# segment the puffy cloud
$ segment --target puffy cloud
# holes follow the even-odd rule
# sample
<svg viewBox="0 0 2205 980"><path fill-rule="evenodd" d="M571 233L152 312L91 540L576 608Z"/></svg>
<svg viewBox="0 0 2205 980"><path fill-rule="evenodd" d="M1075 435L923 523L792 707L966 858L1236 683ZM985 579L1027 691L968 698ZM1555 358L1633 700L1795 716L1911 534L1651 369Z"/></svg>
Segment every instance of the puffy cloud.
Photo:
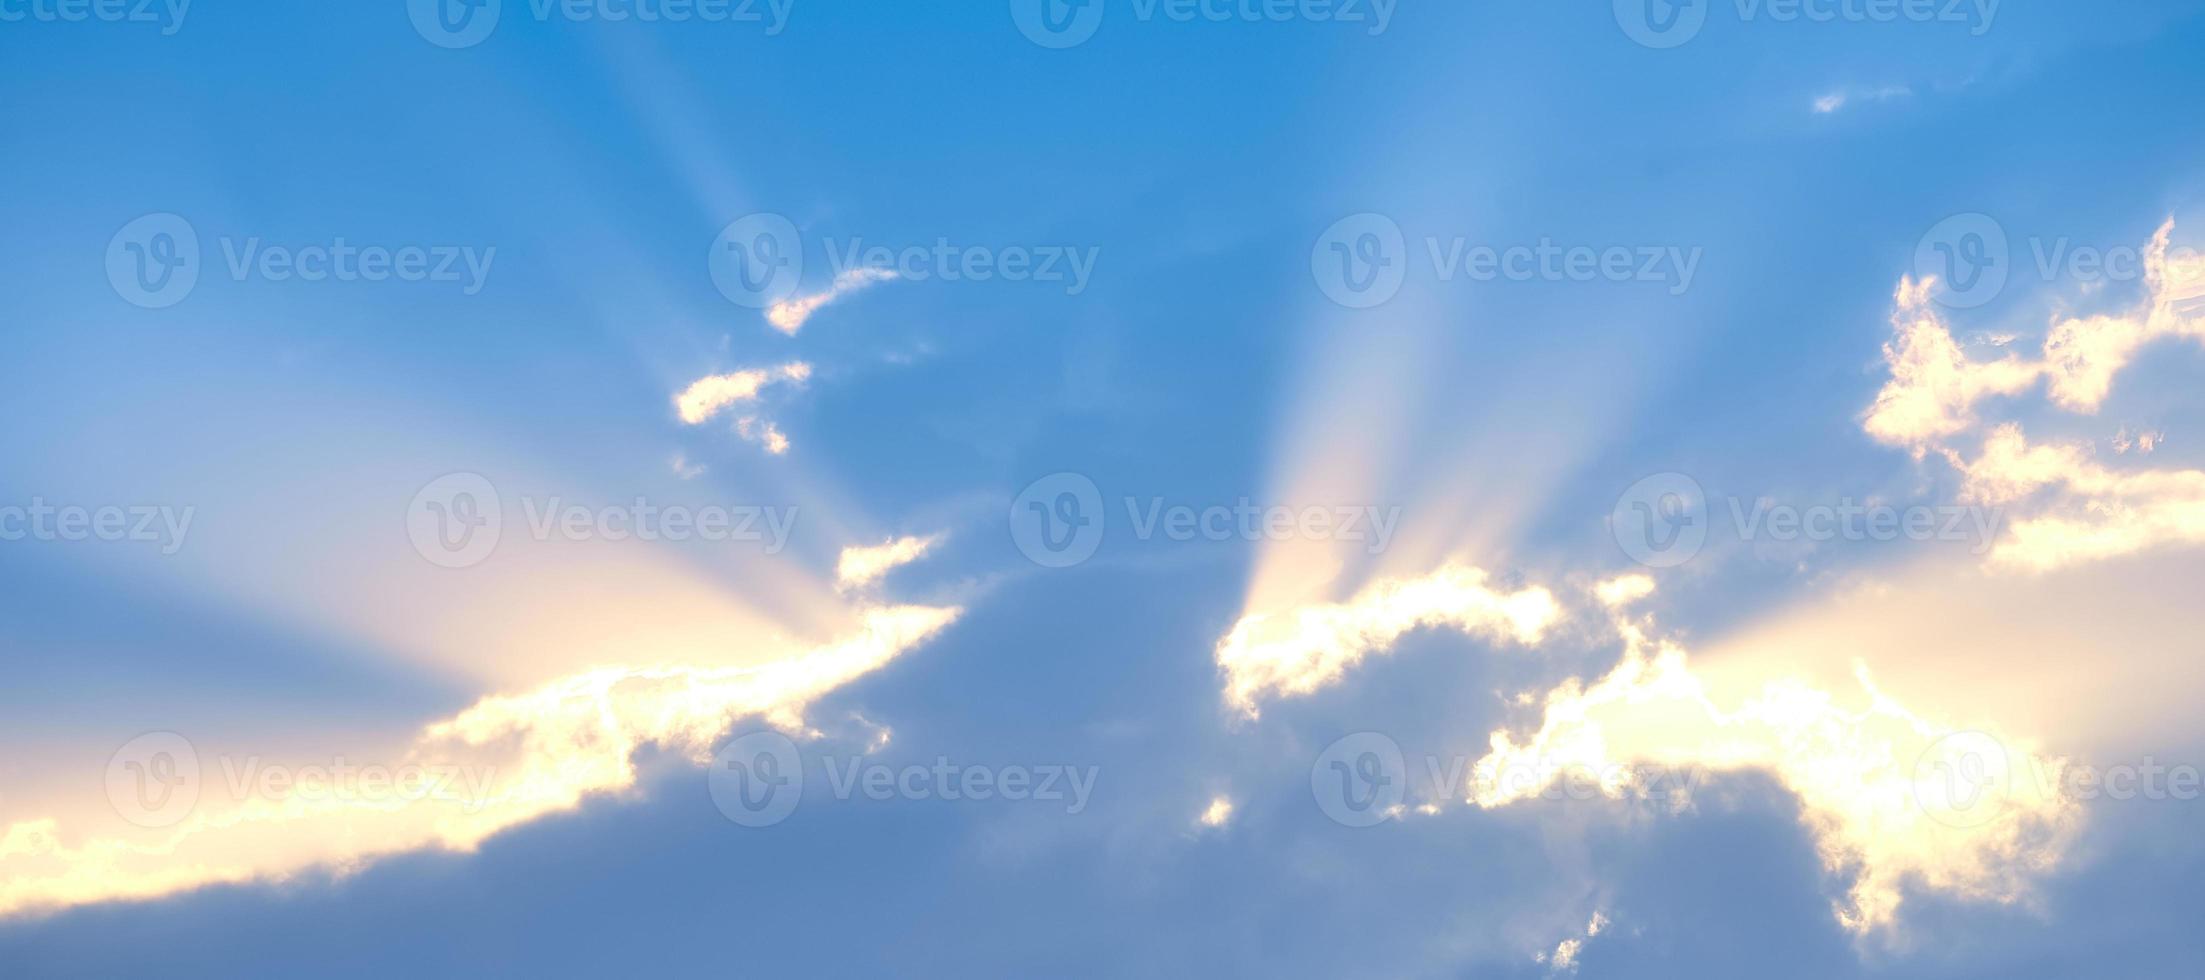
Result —
<svg viewBox="0 0 2205 980"><path fill-rule="evenodd" d="M1617 798L1646 788L1631 785L1638 766L1765 771L1795 795L1827 872L1853 880L1835 915L1846 928L1863 933L1894 924L1904 889L1910 883L1977 901L2016 902L2027 896L2032 875L2057 863L2081 825L2080 805L2060 792L2061 761L2040 755L2024 741L1992 733L1962 731L1918 715L1879 692L1862 671L1851 699L1782 673L1771 673L1734 701L1720 698L1678 645L1649 637L1646 627L1617 608L1613 622L1625 642L1625 656L1612 671L1589 687L1573 678L1547 693L1540 723L1528 733L1493 732L1489 753L1475 764L1470 803L1489 809L1535 799L1557 780L1573 773L1623 774L1597 781L1602 790ZM1772 654L1757 663L1782 661Z"/></svg>
<svg viewBox="0 0 2205 980"><path fill-rule="evenodd" d="M347 790L257 797L218 807L204 800L182 823L149 835L95 837L52 818L16 822L0 833L0 916L119 899L147 898L215 883L276 879L313 868L347 871L384 854L423 849L468 850L499 830L577 805L587 797L632 789L637 779L633 756L646 746L666 749L702 763L710 758L713 741L739 718L757 718L784 730L802 732L804 708L825 693L876 669L953 622L959 609L901 606L866 608L855 635L785 660L748 668L708 668L678 665L603 668L568 677L524 693L487 697L455 716L426 727L391 769L455 775L435 793L405 793L355 780Z"/></svg>
<svg viewBox="0 0 2205 980"><path fill-rule="evenodd" d="M1968 358L1930 300L1931 282L1903 279L1896 293L1895 339L1884 348L1891 375L1863 420L1864 430L1884 443L1910 448L1918 457L1934 451L1963 473L1965 501L2004 508L2010 516L2006 534L1991 552L1992 564L2043 571L2078 562L2112 558L2163 545L2205 543L2205 472L2172 470L2117 472L2094 460L2084 444L2030 444L2017 422L1986 425L1977 415L1978 402L1995 395L2018 395L2044 381L2052 404L2074 413L2095 414L2109 396L2114 378L2150 341L2176 337L2205 338L2205 255L2171 249L2172 220L2161 226L2144 249L2144 297L2126 313L2060 318L2048 331L2039 360L2010 354L1992 361ZM2113 441L2117 456L2141 445L2144 455L2157 443L2156 433L2132 443L2124 430Z"/></svg>
<svg viewBox="0 0 2205 980"><path fill-rule="evenodd" d="M1368 653L1388 651L1399 636L1422 627L1447 627L1481 638L1525 644L1537 643L1562 612L1551 593L1536 586L1508 592L1490 587L1486 571L1451 562L1420 578L1380 580L1343 603L1302 606L1278 612L1251 614L1238 621L1215 648L1216 661L1225 674L1225 698L1232 708L1249 717L1257 716L1262 698L1304 696L1335 682Z"/></svg>
<svg viewBox="0 0 2205 980"><path fill-rule="evenodd" d="M2036 383L2044 371L2042 366L2011 355L1992 361L1971 360L1931 303L1932 280L1907 280L1901 282L1895 297L1897 308L1892 320L1897 335L1883 350L1892 375L1865 416L1864 429L1879 441L1912 449L1918 454L1946 438L1968 431L1976 425L1975 404L1987 396L2018 394Z"/></svg>
<svg viewBox="0 0 2205 980"><path fill-rule="evenodd" d="M945 538L945 532L923 537L909 536L893 539L877 546L856 546L842 549L837 566L837 589L843 591L852 591L873 584L892 570L920 559Z"/></svg>
<svg viewBox="0 0 2205 980"><path fill-rule="evenodd" d="M747 369L698 379L674 397L679 418L687 425L701 425L731 405L756 401L768 386L777 383L802 384L810 378L811 366L802 362L792 362L773 369Z"/></svg>
<svg viewBox="0 0 2205 980"><path fill-rule="evenodd" d="M844 270L836 276L829 288L821 292L776 303L767 310L767 320L778 330L792 336L798 332L814 312L845 295L863 290L874 284L899 278L899 274L891 269L865 266Z"/></svg>

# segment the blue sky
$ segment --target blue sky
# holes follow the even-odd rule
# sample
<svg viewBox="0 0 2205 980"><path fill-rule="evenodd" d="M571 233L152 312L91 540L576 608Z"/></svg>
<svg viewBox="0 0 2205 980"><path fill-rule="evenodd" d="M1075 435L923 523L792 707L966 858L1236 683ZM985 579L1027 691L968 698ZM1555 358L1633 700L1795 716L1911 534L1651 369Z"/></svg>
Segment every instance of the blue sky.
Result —
<svg viewBox="0 0 2205 980"><path fill-rule="evenodd" d="M2194 596L2205 540L2205 452L2194 447L2205 336L2200 3L1382 3L560 4L143 7L0 0L1 208L0 665L0 972L12 976L505 974L1707 976L2184 975L2202 960Z"/></svg>

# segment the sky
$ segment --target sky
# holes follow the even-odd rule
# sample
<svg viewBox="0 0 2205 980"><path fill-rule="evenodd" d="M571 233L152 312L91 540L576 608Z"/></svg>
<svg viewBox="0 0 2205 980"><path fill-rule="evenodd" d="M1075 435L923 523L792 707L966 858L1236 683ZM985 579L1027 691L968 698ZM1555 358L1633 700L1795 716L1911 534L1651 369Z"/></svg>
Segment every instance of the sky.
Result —
<svg viewBox="0 0 2205 980"><path fill-rule="evenodd" d="M1370 0L1003 0L934 4L745 0L412 0L326 5L0 0L0 285L0 976L524 975L1575 977L2189 976L2205 964L2198 585L2205 580L2205 72L2205 2L1718 0L1442 4Z"/></svg>

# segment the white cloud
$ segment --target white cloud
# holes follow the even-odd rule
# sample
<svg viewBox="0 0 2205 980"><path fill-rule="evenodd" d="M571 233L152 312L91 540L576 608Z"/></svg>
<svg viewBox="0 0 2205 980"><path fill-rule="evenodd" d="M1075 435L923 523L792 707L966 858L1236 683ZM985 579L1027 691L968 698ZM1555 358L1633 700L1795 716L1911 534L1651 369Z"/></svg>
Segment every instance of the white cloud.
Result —
<svg viewBox="0 0 2205 980"><path fill-rule="evenodd" d="M1613 621L1626 646L1624 660L1589 688L1573 678L1548 692L1540 725L1528 733L1493 732L1490 753L1476 763L1469 802L1488 809L1536 799L1558 779L1573 773L1623 773L1596 785L1618 798L1636 790L1628 778L1637 765L1767 771L1795 795L1827 872L1853 880L1835 915L1846 928L1862 933L1894 925L1904 889L1911 883L1970 899L2012 903L2027 896L2032 875L2058 862L2081 823L2080 805L2059 792L2061 761L2039 755L2025 741L1996 734L1965 733L1914 713L1880 693L1862 671L1859 690L1849 698L1775 671L1741 697L1727 701L1690 665L1684 648L1653 638L1619 608ZM1968 779L1997 780L1996 788L1975 799L1953 799L1936 780L1964 761ZM1760 663L1782 663L1780 651L1770 651Z"/></svg>
<svg viewBox="0 0 2205 980"><path fill-rule="evenodd" d="M747 369L698 379L674 398L680 420L689 425L701 425L731 405L756 401L768 386L778 383L802 384L810 378L811 366L802 362L792 362L773 369Z"/></svg>
<svg viewBox="0 0 2205 980"><path fill-rule="evenodd" d="M2144 250L2144 297L2125 313L2061 318L2052 325L2036 361L2011 354L1989 362L1968 358L1930 298L1934 282L1904 279L1896 292L1895 339L1884 348L1891 377L1863 419L1864 430L1880 441L1910 449L1918 458L1934 451L1964 475L1963 500L2007 513L2008 531L1990 553L1993 565L2041 570L2126 555L2165 545L2205 543L2205 473L2185 470L2114 471L2093 459L2084 444L2031 445L2017 422L1987 425L1978 415L1980 403L1991 396L2018 396L2044 383L2051 404L2073 413L2094 414L2104 405L2115 378L2148 343L2164 338L2205 338L2205 254L2173 254L2171 219L2160 227ZM2131 440L2124 428L2114 441L2116 456L2138 447L2146 454L2159 443L2156 432Z"/></svg>
<svg viewBox="0 0 2205 980"><path fill-rule="evenodd" d="M899 278L899 274L889 269L865 266L844 270L836 276L829 288L821 292L776 303L767 312L767 320L778 330L793 337L813 313L843 296L860 291L874 284Z"/></svg>
<svg viewBox="0 0 2205 980"><path fill-rule="evenodd" d="M1534 586L1507 593L1490 587L1486 571L1451 563L1416 579L1386 579L1370 585L1344 603L1303 606L1280 612L1251 614L1238 621L1216 647L1215 658L1226 677L1225 699L1238 712L1254 718L1262 698L1304 696L1335 682L1368 653L1387 651L1402 634L1421 627L1449 627L1480 638L1534 644L1560 615L1560 607L1548 591Z"/></svg>
<svg viewBox="0 0 2205 980"><path fill-rule="evenodd" d="M1212 798L1198 820L1199 825L1208 828L1219 828L1225 826L1231 819L1235 809L1233 801L1227 796L1219 795Z"/></svg>
<svg viewBox="0 0 2205 980"><path fill-rule="evenodd" d="M760 445L771 455L785 455L790 447L790 443L785 434L769 419L764 419L757 416L745 416L738 420L736 430L740 438Z"/></svg>
<svg viewBox="0 0 2205 980"><path fill-rule="evenodd" d="M781 730L802 733L804 708L820 696L879 667L935 634L961 614L956 608L902 606L867 608L858 633L789 659L753 668L711 668L679 665L604 668L565 678L524 693L487 697L457 715L424 728L398 765L453 767L479 778L462 779L448 796L398 800L391 794L264 798L218 807L204 801L188 819L150 837L92 836L55 818L16 822L0 833L0 916L102 901L153 897L210 884L275 879L314 868L345 872L383 855L422 849L469 850L497 831L580 804L586 798L629 790L636 784L635 752L656 746L702 763L710 758L714 740L740 718L757 718Z"/></svg>
<svg viewBox="0 0 2205 980"><path fill-rule="evenodd" d="M1640 766L1685 773L1755 770L1770 774L1795 795L1828 873L1852 882L1835 915L1845 927L1863 933L1893 924L1904 887L1910 883L1972 899L2012 902L2025 897L2032 875L2059 860L2080 823L2079 805L2059 793L2060 761L2040 755L2022 739L1992 734L2001 761L1983 763L2004 789L1977 808L1956 806L1922 785L1954 751L1956 728L1916 714L1881 693L1860 673L1860 691L1833 693L1786 671L1780 650L1735 667L1746 679L1719 689L1744 693L1726 697L1688 662L1684 648L1649 636L1650 625L1635 620L1629 607L1653 592L1650 577L1633 574L1601 583L1593 590L1626 650L1620 663L1590 687L1573 677L1545 693L1539 722L1527 731L1496 730L1489 736L1489 752L1474 764L1464 799L1477 807L1496 808L1537 800L1561 779L1591 776L1599 791L1615 798L1656 789L1689 792L1689 778L1654 787ZM1243 620L1219 646L1229 702L1251 713L1259 696L1306 694L1328 684L1368 653L1384 651L1412 627L1443 624L1534 643L1555 625L1561 610L1543 589L1496 594L1480 572L1452 565L1421 579L1380 583L1348 603L1293 609L1267 620ZM1583 941L1573 937L1552 954L1566 971Z"/></svg>
<svg viewBox="0 0 2205 980"><path fill-rule="evenodd" d="M1878 102L1913 96L1913 91L1909 86L1891 85L1870 89L1838 89L1818 97L1811 104L1815 114L1832 114L1852 103L1856 99L1868 102Z"/></svg>
<svg viewBox="0 0 2205 980"><path fill-rule="evenodd" d="M909 536L893 539L877 546L858 546L843 548L837 566L837 589L846 592L872 585L892 570L920 559L947 537L945 532L923 537Z"/></svg>

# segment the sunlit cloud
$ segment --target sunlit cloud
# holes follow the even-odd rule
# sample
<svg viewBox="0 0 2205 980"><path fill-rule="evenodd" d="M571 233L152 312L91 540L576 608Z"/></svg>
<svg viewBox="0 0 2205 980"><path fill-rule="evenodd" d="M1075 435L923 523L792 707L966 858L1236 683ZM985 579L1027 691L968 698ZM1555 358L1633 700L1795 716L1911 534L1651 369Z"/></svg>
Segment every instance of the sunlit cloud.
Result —
<svg viewBox="0 0 2205 980"><path fill-rule="evenodd" d="M767 310L767 318L770 324L781 332L793 336L801 330L812 314L842 297L865 289L876 283L889 281L899 278L899 273L890 269L867 266L860 266L845 270L837 275L827 290L775 303Z"/></svg>
<svg viewBox="0 0 2205 980"><path fill-rule="evenodd" d="M930 536L908 536L897 538L876 546L854 546L843 549L837 563L837 589L843 591L853 591L873 584L892 570L920 559L945 538L946 534L938 533Z"/></svg>
<svg viewBox="0 0 2205 980"><path fill-rule="evenodd" d="M1619 606L1611 611L1626 654L1613 670L1589 687L1572 678L1546 694L1541 722L1529 733L1494 732L1489 754L1475 764L1470 803L1494 808L1535 799L1556 778L1571 772L1629 772L1634 765L1703 767L1712 771L1756 770L1771 774L1796 796L1827 873L1852 880L1834 914L1847 929L1864 933L1894 925L1905 888L1912 883L1967 899L2011 903L2027 898L2034 876L2060 862L2081 824L2080 805L2058 789L2062 761L2040 754L2023 739L1996 732L1965 731L1913 712L1878 690L1862 667L1857 670L1858 691L1829 691L1777 667L1736 701L1717 694L1680 645L1650 636L1648 626ZM1632 790L1626 781L1599 784L1618 797ZM1781 652L1769 651L1758 662L1783 663ZM1521 773L1551 773L1548 780L1512 778ZM1970 797L1993 782L1999 791Z"/></svg>
<svg viewBox="0 0 2205 980"><path fill-rule="evenodd" d="M1233 801L1227 796L1219 795L1212 798L1197 819L1199 825L1206 828L1221 828L1228 824L1232 818L1235 808Z"/></svg>
<svg viewBox="0 0 2205 980"><path fill-rule="evenodd" d="M680 420L689 425L704 424L729 406L756 401L768 386L779 383L802 384L811 376L811 367L803 362L791 362L772 369L747 369L698 379L675 397L675 403Z"/></svg>
<svg viewBox="0 0 2205 980"><path fill-rule="evenodd" d="M392 768L460 774L435 794L404 795L355 787L347 792L251 799L222 806L204 804L176 826L139 836L102 836L82 829L111 821L44 818L15 822L0 833L0 916L103 901L148 898L216 883L273 880L315 869L344 874L382 855L425 849L467 851L500 830L636 785L635 753L655 747L704 763L716 738L738 719L752 718L785 731L804 734L804 709L818 697L877 668L934 635L960 615L957 608L894 606L863 609L861 629L838 641L759 667L652 666L603 668L560 679L524 693L494 696L422 730Z"/></svg>
<svg viewBox="0 0 2205 980"><path fill-rule="evenodd" d="M1305 696L1335 682L1369 654L1388 652L1401 635L1418 628L1443 627L1497 642L1535 644L1562 613L1550 592L1537 586L1510 591L1492 587L1484 570L1451 563L1416 579L1385 579L1366 587L1346 602L1310 605L1246 616L1234 625L1216 647L1215 658L1225 677L1225 699L1233 711L1254 718L1264 698Z"/></svg>
<svg viewBox="0 0 2205 980"><path fill-rule="evenodd" d="M1973 359L1962 349L1933 300L1935 280L1903 280L1895 295L1894 340L1884 348L1891 376L1862 420L1865 431L1880 441L1944 459L1964 476L1963 501L2008 512L2008 530L1989 555L1993 565L2042 571L2073 563L2118 557L2157 547L2205 543L2205 473L2192 470L2115 470L2097 461L2087 442L2031 443L2018 422L1988 423L1978 416L1981 403L1994 396L2020 396L2043 384L2051 404L2072 413L2094 415L2109 397L2114 379L2151 342L2165 338L2205 338L2205 255L2171 253L2172 220L2161 225L2144 250L2144 297L2124 313L2058 318L2049 329L2038 360L2011 353L1992 359ZM2115 456L2149 454L2161 437L2152 431L2132 438L2124 426L2111 442Z"/></svg>

